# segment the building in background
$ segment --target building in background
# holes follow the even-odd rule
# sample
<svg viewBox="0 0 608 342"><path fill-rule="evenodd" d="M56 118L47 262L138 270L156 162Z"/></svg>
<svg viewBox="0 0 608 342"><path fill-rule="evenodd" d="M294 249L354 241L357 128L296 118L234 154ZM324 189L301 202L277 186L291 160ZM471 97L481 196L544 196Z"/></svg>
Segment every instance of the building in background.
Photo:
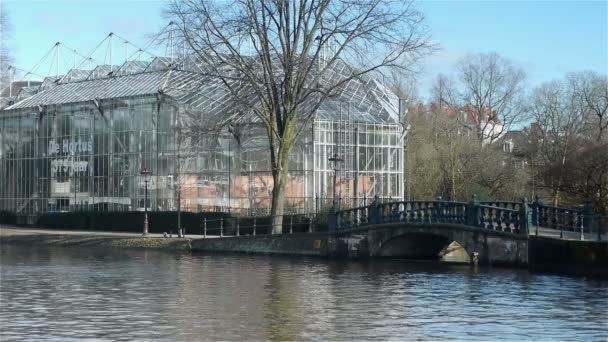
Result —
<svg viewBox="0 0 608 342"><path fill-rule="evenodd" d="M64 75L48 77L39 85L21 88L16 96L3 99L0 115L0 209L23 215L83 210L112 211L144 210L144 189L140 171L145 168L151 171L148 208L152 210L176 210L177 191L181 191L181 210L196 211L226 211L250 215L270 212L272 180L266 131L255 119L238 121L194 144L181 139L185 113L198 113L202 118L221 117L224 109L232 105L221 86L200 76L193 63L157 56L149 62L128 61L121 65L100 65L90 70L73 69ZM323 104L293 150L286 190L287 212L312 212L331 203L335 176L335 194L343 206L361 205L374 196L399 199L403 196L403 140L399 99L377 80L368 78L350 81L340 96ZM333 166L328 160L336 154L344 161Z"/></svg>

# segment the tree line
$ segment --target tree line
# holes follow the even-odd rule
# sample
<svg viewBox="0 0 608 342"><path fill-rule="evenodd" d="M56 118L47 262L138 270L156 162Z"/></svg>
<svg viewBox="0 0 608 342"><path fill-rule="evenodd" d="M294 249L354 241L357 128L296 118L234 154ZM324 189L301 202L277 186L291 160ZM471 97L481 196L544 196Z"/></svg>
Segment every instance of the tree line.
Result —
<svg viewBox="0 0 608 342"><path fill-rule="evenodd" d="M406 198L427 199L439 196L452 200L467 201L475 194L482 199L520 200L524 196L531 200L539 195L545 203L558 206L577 207L589 200L597 213L608 214L608 84L606 76L590 71L569 73L561 79L549 81L533 89L526 89L526 76L522 69L495 53L471 55L458 62L455 79L440 74L434 83L429 101L418 101L410 94L400 94L410 98L406 125L410 128L405 146Z"/></svg>

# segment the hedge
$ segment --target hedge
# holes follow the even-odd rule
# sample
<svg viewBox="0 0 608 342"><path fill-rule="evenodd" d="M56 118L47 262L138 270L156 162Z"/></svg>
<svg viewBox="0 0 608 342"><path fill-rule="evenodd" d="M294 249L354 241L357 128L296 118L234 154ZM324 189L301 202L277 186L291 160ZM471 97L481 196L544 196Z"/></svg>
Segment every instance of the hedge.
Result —
<svg viewBox="0 0 608 342"><path fill-rule="evenodd" d="M39 216L36 222L37 227L52 229L81 230L93 230L127 232L139 232L143 231L144 212L81 212L59 213L49 213ZM236 217L227 213L209 212L197 213L181 212L181 226L186 229L186 234L203 234L203 223L206 218L207 233L211 235L219 235L220 225L223 225L223 234L228 235L235 235L238 222L240 235L253 234L254 217ZM177 212L173 211L162 212L154 211L148 213L149 233L177 232ZM309 218L299 215L283 217L283 231L288 233L291 225L293 232L307 232L309 228ZM255 217L256 234L265 234L270 232L270 217ZM3 217L0 212L0 220Z"/></svg>
<svg viewBox="0 0 608 342"><path fill-rule="evenodd" d="M7 224L16 224L16 218L15 214L9 211L1 210L0 211L0 223Z"/></svg>

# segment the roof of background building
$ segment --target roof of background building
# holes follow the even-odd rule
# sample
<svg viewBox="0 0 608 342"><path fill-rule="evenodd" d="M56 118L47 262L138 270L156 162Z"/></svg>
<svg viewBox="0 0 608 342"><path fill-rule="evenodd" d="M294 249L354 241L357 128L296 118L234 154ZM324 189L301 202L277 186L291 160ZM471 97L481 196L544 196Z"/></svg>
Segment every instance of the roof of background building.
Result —
<svg viewBox="0 0 608 342"><path fill-rule="evenodd" d="M11 84L10 88L8 87L4 88L0 93L0 97L9 97L13 95L17 95L21 89L33 86L37 86L41 84L41 82L37 81L12 81Z"/></svg>
<svg viewBox="0 0 608 342"><path fill-rule="evenodd" d="M435 103L430 103L430 109L434 111L440 110L445 113L449 117L457 117L460 113L465 122L473 123L482 122L489 122L498 125L504 125L500 119L496 113L488 108L485 108L482 118L480 120L478 111L473 105L469 104L466 105L461 108L456 108L444 105L440 106Z"/></svg>
<svg viewBox="0 0 608 342"><path fill-rule="evenodd" d="M17 97L13 99L14 103L5 108L4 111L27 108L35 108L41 105L56 105L92 101L98 99L106 99L153 95L161 92L197 111L203 111L211 115L222 115L231 103L231 99L227 91L218 81L202 76L200 72L181 67L168 58L158 57L149 62L130 61L120 66L99 65L92 70L73 69L66 74L47 77L40 86L34 89L22 89ZM339 98L325 101L317 111L317 117L322 120L350 120L360 122L393 124L399 122L399 99L379 81L369 77L364 80L352 80L346 84ZM257 121L252 112L245 119ZM303 108L305 113L307 105L304 104Z"/></svg>

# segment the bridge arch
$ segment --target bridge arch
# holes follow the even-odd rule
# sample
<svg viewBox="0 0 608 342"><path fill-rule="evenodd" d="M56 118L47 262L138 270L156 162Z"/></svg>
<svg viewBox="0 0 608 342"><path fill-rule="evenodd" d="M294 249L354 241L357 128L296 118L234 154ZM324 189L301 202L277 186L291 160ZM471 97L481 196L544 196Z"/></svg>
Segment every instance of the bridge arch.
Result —
<svg viewBox="0 0 608 342"><path fill-rule="evenodd" d="M416 260L437 260L447 262L470 263L472 259L472 255L462 246L462 242L453 240L452 234L441 234L409 232L402 235L394 236L380 245L375 252L375 256L380 257L387 257L402 258Z"/></svg>
<svg viewBox="0 0 608 342"><path fill-rule="evenodd" d="M396 227L392 224L376 227L368 231L368 245L370 257L401 257L413 259L433 259L467 263L471 261L474 253L483 253L483 236L476 232L467 231L453 225L446 226L440 225L431 227L427 226L407 225Z"/></svg>
<svg viewBox="0 0 608 342"><path fill-rule="evenodd" d="M510 203L505 207L480 204L474 197L471 203L441 201L401 201L385 203L374 202L369 206L336 211L332 217L329 225L330 235L328 242L328 249L330 254L354 257L407 256L433 258L439 246L443 245L440 253L444 254L456 248L461 251L461 261L478 259L480 263L499 264L526 264L528 257L527 253L529 218L529 209L525 201L521 203ZM419 245L425 245L429 252L423 252Z"/></svg>

